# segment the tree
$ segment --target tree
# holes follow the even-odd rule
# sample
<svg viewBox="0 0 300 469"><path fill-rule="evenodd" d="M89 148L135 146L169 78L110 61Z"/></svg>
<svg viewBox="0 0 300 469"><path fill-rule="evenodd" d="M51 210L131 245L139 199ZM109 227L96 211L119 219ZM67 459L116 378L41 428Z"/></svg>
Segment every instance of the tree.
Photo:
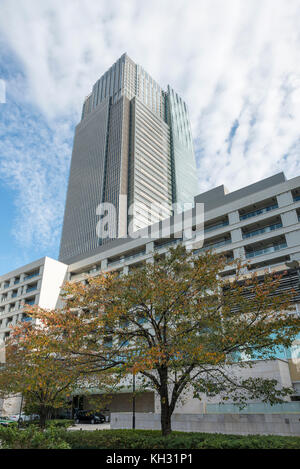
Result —
<svg viewBox="0 0 300 469"><path fill-rule="evenodd" d="M125 377L129 373L139 374L159 395L161 408L161 425L163 436L171 433L171 416L179 399L187 389L193 387L195 397L204 392L210 395L220 394L220 398L226 399L230 396L237 402L255 398L271 403L280 402L291 390L278 388L276 380L257 378L241 379L238 373L232 373L232 368L251 367L251 359L275 358L279 346L289 347L299 329L297 319L291 311L292 293L280 292L281 276L266 273L261 279L238 262L232 264L237 273L229 279L222 275L227 265L226 258L207 251L197 256L179 246L175 249L171 249L165 258L155 255L153 262L131 270L128 275L104 274L88 279L87 283L70 283L65 285L64 310L48 312L36 310L35 315L42 318L52 328L64 331L64 341L53 345L70 365L81 367L87 374L106 370ZM248 356L248 361L237 360L237 353Z"/></svg>
<svg viewBox="0 0 300 469"><path fill-rule="evenodd" d="M27 407L39 415L40 419L40 426L44 428L50 411L65 406L66 398L78 384L79 370L75 369L67 368L65 363L58 360L49 347L50 340L49 331L37 324L30 324L27 322L16 326L13 330L6 344L6 359L5 363L1 364L0 375L0 394L3 398L21 394L25 400Z"/></svg>

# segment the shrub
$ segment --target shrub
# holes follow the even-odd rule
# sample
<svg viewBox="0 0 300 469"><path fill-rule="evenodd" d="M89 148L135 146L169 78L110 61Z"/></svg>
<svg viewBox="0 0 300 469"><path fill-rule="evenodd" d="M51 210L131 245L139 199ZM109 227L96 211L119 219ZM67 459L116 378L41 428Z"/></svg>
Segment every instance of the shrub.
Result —
<svg viewBox="0 0 300 469"><path fill-rule="evenodd" d="M19 429L15 427L0 427L0 437L1 447L4 449L70 449L70 445L62 438L60 432L54 428L50 428L44 431L42 431L34 425L24 429Z"/></svg>
<svg viewBox="0 0 300 469"><path fill-rule="evenodd" d="M106 430L84 431L68 431L63 428L54 427L50 425L44 432L33 426L23 430L19 430L15 427L7 428L0 428L0 440L3 448L18 449L25 449L29 448L36 449L130 449L203 449L300 449L300 438L296 437L253 435L246 436L217 434L175 432L164 438L160 431L142 430Z"/></svg>
<svg viewBox="0 0 300 469"><path fill-rule="evenodd" d="M54 419L52 420L48 420L46 423L46 427L48 428L52 427L57 428L67 428L74 425L74 420L60 419Z"/></svg>
<svg viewBox="0 0 300 469"><path fill-rule="evenodd" d="M238 435L233 435L198 433L172 432L172 434L163 438L160 431L142 430L97 430L95 431L79 431L65 432L64 438L69 444L72 449L256 449L260 448L265 449L300 449L300 438L296 437L253 435L246 436Z"/></svg>

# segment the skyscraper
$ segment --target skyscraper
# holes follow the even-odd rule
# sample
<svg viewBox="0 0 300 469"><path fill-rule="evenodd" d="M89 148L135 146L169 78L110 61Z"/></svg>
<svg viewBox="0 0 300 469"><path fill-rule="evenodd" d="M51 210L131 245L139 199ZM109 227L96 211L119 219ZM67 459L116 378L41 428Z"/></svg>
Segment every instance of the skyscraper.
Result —
<svg viewBox="0 0 300 469"><path fill-rule="evenodd" d="M96 211L100 203L107 202L116 206L117 236L126 236L129 224L132 232L171 215L173 203L180 205L188 202L193 203L193 198L198 192L197 175L189 117L186 104L169 86L165 92L141 66L134 63L125 53L119 59L95 84L91 93L84 101L81 121L76 128L71 164L64 219L59 258L63 262L85 253L90 253L107 240L99 239L95 229L100 218ZM160 206L160 211L153 210L153 204ZM130 205L133 209L128 212Z"/></svg>

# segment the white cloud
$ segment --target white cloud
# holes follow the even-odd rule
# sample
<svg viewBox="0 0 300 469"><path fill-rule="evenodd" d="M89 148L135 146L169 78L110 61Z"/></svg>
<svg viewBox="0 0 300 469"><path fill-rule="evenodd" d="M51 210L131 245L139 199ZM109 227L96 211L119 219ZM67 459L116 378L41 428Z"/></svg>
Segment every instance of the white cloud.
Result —
<svg viewBox="0 0 300 469"><path fill-rule="evenodd" d="M60 228L64 206L65 192L70 153L70 145L73 131L68 123L56 121L55 131L45 122L42 116L33 109L14 105L6 108L5 117L0 128L0 174L1 180L7 183L9 187L15 190L16 197L14 201L16 208L16 217L14 224L13 235L24 251L22 255L26 257L26 250L41 252L47 250L56 255L60 234Z"/></svg>
<svg viewBox="0 0 300 469"><path fill-rule="evenodd" d="M89 93L93 84L108 67L125 51L137 62L144 66L155 79L165 86L169 82L188 102L198 158L200 188L204 190L223 183L232 190L282 170L290 177L300 174L300 142L299 133L300 111L300 62L299 58L300 38L300 4L299 0L201 0L96 0L1 0L0 30L6 42L22 62L28 85L28 92L23 99L38 106L54 132L49 150L63 155L64 164L62 173L58 156L51 165L51 174L62 185L57 222L61 219L68 153L71 148L64 146L65 136L61 137L61 122L65 120L67 128L79 116L84 96ZM46 179L40 183L36 180L34 188L28 189L30 205L41 199L44 209L40 216L41 238L46 240L51 234L47 232L45 220L54 215L47 212ZM43 158L49 158L50 152L46 151L33 161L25 146L21 151L28 156L15 157L14 161L22 161L22 165L34 167L35 174L43 173ZM3 165L20 190L20 201L24 201L18 165L5 156ZM238 125L233 139L229 141L230 131L236 121ZM9 155L13 153L15 144L11 139ZM40 132L38 123L29 132ZM27 206L23 213L32 213Z"/></svg>

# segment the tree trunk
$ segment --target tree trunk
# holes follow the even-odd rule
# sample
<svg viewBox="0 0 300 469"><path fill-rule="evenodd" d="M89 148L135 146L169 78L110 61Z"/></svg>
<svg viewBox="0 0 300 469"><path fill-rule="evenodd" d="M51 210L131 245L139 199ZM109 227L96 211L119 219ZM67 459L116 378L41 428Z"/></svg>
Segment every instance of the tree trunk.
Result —
<svg viewBox="0 0 300 469"><path fill-rule="evenodd" d="M170 407L168 391L168 371L166 367L160 370L161 385L160 390L161 415L161 425L162 435L165 436L169 435L171 432L171 417L172 413Z"/></svg>
<svg viewBox="0 0 300 469"><path fill-rule="evenodd" d="M46 426L46 424L48 413L48 409L44 407L41 407L40 410L39 415L40 419L39 424L41 429L44 430Z"/></svg>
<svg viewBox="0 0 300 469"><path fill-rule="evenodd" d="M170 407L168 402L169 401L165 402L164 398L161 398L161 424L162 436L166 436L170 434L172 430L171 427L171 416Z"/></svg>

